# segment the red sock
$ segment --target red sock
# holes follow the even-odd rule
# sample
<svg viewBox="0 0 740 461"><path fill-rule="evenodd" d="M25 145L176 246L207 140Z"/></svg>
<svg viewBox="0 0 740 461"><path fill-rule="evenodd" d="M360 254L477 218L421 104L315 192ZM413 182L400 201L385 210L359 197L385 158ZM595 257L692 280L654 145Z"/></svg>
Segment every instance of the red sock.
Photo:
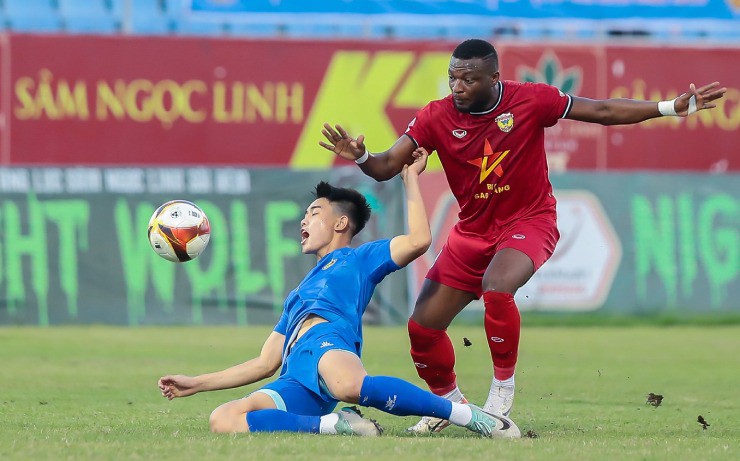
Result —
<svg viewBox="0 0 740 461"><path fill-rule="evenodd" d="M437 330L424 327L409 318L408 328L411 346L411 354L418 374L427 384L434 394L443 395L456 388L456 376L454 372L455 358L453 346L445 330Z"/></svg>
<svg viewBox="0 0 740 461"><path fill-rule="evenodd" d="M484 323L494 368L494 377L499 380L506 380L513 376L517 360L521 321L519 311L516 305L512 294L492 291L488 291L483 294L485 306L485 318Z"/></svg>

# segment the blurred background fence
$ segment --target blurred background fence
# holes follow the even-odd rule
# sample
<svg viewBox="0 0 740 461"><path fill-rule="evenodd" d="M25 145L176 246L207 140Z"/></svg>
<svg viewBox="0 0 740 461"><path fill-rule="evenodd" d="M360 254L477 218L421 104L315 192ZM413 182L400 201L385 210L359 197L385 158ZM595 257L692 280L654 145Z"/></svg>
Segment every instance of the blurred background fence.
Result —
<svg viewBox="0 0 740 461"><path fill-rule="evenodd" d="M317 146L323 122L341 123L353 134L365 134L370 151L381 151L394 142L421 106L448 93L446 70L452 48L464 38L490 39L500 52L502 79L549 82L571 94L595 98L671 99L692 84L720 81L729 91L717 108L686 119L662 118L635 126L608 127L565 121L548 130L547 147L551 176L558 198L562 239L553 258L517 295L523 310L561 313L656 314L716 316L740 313L740 204L740 26L738 2L729 0L588 2L447 0L300 1L200 0L0 0L0 201L0 324L243 324L275 322L283 299L314 262L299 252L297 227L314 185L321 179L358 188L369 196L376 214L363 239L395 235L403 230L403 194L398 179L378 184ZM436 240L429 254L382 285L367 313L367 322L390 324L404 321L425 272L454 220L457 208L434 156L422 182ZM201 204L213 223L213 238L207 252L196 261L178 266L160 259L148 248L145 226L156 205L177 197Z"/></svg>

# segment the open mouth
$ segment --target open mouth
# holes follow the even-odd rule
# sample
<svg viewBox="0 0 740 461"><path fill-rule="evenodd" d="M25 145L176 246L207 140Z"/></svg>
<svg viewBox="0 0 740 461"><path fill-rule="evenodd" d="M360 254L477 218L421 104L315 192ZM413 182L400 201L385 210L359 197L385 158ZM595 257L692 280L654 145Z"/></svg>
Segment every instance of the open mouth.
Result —
<svg viewBox="0 0 740 461"><path fill-rule="evenodd" d="M302 229L301 232L301 238L300 242L302 246L306 241L309 236L309 233L306 231Z"/></svg>

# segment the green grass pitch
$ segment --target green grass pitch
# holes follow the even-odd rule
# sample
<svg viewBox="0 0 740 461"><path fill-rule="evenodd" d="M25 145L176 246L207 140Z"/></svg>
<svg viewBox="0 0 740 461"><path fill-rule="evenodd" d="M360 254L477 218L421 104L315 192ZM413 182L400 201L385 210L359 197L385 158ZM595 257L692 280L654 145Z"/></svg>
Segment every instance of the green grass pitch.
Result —
<svg viewBox="0 0 740 461"><path fill-rule="evenodd" d="M160 396L155 381L165 373L195 374L221 369L256 355L270 328L190 327L150 328L66 327L44 329L0 327L0 460L361 460L669 460L740 460L740 325L700 327L524 327L513 418L524 432L533 431L538 437L518 440L485 440L456 427L425 438L403 433L417 418L399 418L368 408L365 414L380 421L387 433L379 439L291 434L213 435L208 431L208 413L220 403L239 397L259 386L202 394L170 402ZM482 404L490 381L490 361L482 327L453 326L449 332L457 351L459 384L474 403ZM365 363L370 374L392 374L422 385L411 364L404 328L366 328ZM648 392L665 396L659 408L646 404ZM700 414L710 425L705 431L696 420ZM462 338L468 338L473 345L465 347Z"/></svg>

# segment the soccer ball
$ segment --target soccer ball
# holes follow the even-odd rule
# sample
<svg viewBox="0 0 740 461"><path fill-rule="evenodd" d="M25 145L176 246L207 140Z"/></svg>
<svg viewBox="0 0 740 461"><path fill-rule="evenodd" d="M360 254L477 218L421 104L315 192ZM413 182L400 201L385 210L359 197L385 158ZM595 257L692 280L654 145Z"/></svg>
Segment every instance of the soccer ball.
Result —
<svg viewBox="0 0 740 461"><path fill-rule="evenodd" d="M210 235L210 225L207 217L199 207L189 201L179 200L175 200L164 203L156 209L148 224L148 239L155 252L160 256L172 262L186 262L199 256L209 243Z"/></svg>

